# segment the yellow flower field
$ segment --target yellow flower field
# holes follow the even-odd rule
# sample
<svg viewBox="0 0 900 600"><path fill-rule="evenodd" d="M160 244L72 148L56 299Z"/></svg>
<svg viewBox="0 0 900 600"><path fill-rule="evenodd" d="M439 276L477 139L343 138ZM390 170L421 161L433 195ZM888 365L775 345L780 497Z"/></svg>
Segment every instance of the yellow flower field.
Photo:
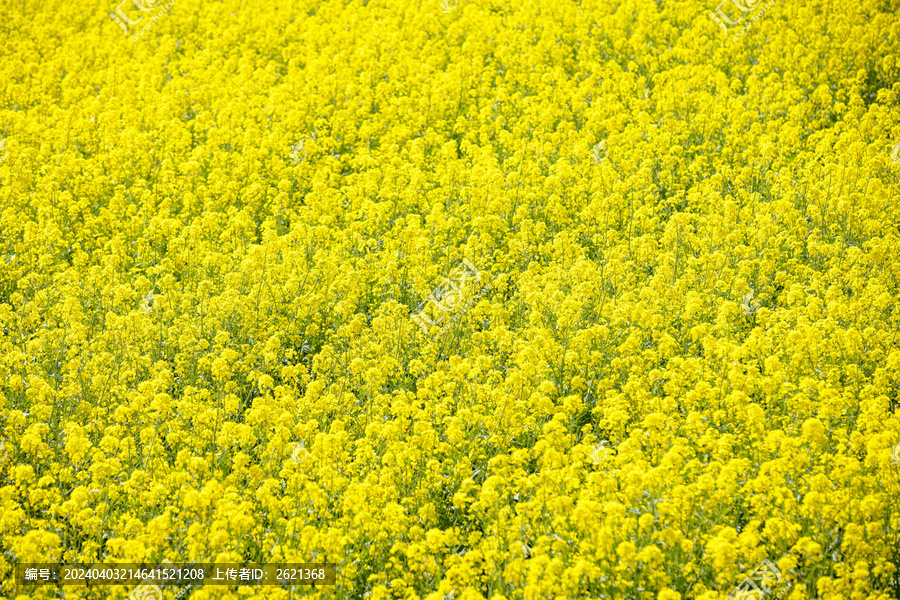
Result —
<svg viewBox="0 0 900 600"><path fill-rule="evenodd" d="M16 569L31 563L329 563L337 573L334 586L162 586L162 598L381 599L890 600L900 592L900 0L672 0L265 0L92 0L64 3L11 0L0 5L0 524L0 598L160 599L131 585L24 585Z"/></svg>

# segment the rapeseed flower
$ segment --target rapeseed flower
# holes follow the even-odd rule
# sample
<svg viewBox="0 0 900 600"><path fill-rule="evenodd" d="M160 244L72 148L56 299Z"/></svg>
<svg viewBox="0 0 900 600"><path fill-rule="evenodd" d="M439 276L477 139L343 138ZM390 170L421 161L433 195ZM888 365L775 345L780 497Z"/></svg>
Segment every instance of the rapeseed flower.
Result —
<svg viewBox="0 0 900 600"><path fill-rule="evenodd" d="M0 464L0 596L58 597L54 586L22 586L14 569L24 563L201 562L334 563L337 585L299 590L314 598L538 599L551 598L721 599L767 564L783 597L886 599L900 594L900 497L899 202L900 77L895 17L887 3L865 0L855 5L730 2L436 2L401 7L375 1L191 3L134 0L88 15L69 5L14 3L0 10L8 29L0 74ZM197 598L290 597L288 589L205 586L188 592ZM71 586L66 598L127 598L129 588Z"/></svg>

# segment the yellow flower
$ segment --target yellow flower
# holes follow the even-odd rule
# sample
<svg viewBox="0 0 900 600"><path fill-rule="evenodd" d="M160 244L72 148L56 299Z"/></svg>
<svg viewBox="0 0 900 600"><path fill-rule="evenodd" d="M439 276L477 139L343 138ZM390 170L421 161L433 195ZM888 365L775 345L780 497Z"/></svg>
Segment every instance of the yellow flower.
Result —
<svg viewBox="0 0 900 600"><path fill-rule="evenodd" d="M873 0L818 20L755 0L697 5L613 1L608 10L588 11L568 0L495 6L451 0L402 8L326 1L294 15L282 1L207 6L191 20L158 19L156 0L111 4L105 27L81 27L78 47L65 47L47 22L79 20L70 7L38 3L7 32L0 72L0 199L0 536L9 557L89 563L111 560L335 563L336 588L311 588L312 597L433 598L655 597L717 599L763 564L775 564L786 584L782 596L877 597L894 575L890 532L897 529L900 454L897 247L898 51L890 7ZM798 18L804 24L804 44L793 43Z"/></svg>

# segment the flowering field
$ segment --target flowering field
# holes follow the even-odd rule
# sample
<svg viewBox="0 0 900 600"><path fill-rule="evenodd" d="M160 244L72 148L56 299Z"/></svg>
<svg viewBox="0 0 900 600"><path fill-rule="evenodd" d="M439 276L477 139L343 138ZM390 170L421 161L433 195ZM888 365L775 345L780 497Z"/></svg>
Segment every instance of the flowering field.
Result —
<svg viewBox="0 0 900 600"><path fill-rule="evenodd" d="M436 0L405 2L371 0L87 0L65 3L11 0L0 5L0 503L0 598L158 599L131 586L23 585L15 570L26 563L332 563L337 584L323 587L163 586L162 598L636 599L887 599L900 597L900 24L900 1L620 0Z"/></svg>

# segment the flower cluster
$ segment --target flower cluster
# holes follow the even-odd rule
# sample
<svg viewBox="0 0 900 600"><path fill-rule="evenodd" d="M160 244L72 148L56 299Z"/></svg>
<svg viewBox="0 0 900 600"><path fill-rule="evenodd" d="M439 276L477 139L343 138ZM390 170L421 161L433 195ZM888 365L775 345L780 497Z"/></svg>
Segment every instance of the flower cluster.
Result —
<svg viewBox="0 0 900 600"><path fill-rule="evenodd" d="M16 587L15 566L24 563L335 563L336 586L296 589L211 586L189 590L191 598L544 599L720 600L769 559L790 600L900 597L900 252L900 165L891 158L900 138L900 41L891 2L864 0L854 4L776 2L733 43L709 17L716 1L387 2L376 0L178 2L133 44L114 20L109 9L86 11L80 3L8 2L0 89L0 342L0 597L60 598L54 586ZM450 307L445 279L465 259L483 278ZM64 597L125 599L133 589L70 587ZM431 293L427 318L455 320L434 340L413 318ZM145 3L122 6L130 20L154 14Z"/></svg>

